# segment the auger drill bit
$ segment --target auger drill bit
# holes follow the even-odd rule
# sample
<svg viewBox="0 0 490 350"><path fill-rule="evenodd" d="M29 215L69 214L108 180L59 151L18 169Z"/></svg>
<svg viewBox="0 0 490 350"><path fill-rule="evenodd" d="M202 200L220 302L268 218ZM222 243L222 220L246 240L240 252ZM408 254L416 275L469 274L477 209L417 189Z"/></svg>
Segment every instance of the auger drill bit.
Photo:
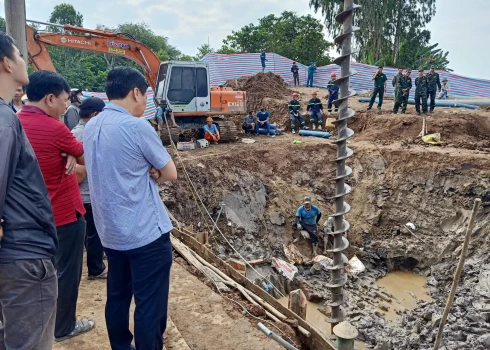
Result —
<svg viewBox="0 0 490 350"><path fill-rule="evenodd" d="M350 230L350 224L343 217L351 210L350 205L344 201L344 197L351 192L351 187L345 183L345 179L352 174L352 169L345 164L346 160L353 155L353 151L347 147L347 140L354 135L354 131L347 127L347 121L355 115L354 110L348 108L348 99L357 93L353 90L349 90L350 76L356 74L356 70L351 70L352 40L353 33L360 29L353 26L353 12L361 6L353 4L353 0L342 0L345 9L335 19L343 25L342 34L335 38L335 43L341 47L341 56L335 59L334 63L341 66L340 78L334 82L340 87L340 97L333 103L340 108L338 119L334 122L338 131L338 138L333 142L337 144L336 173L335 181L336 187L336 192L334 197L336 213L332 215L334 219L334 230L332 234L334 239L334 246L328 252L333 253L333 264L330 268L332 275L332 279L326 286L331 289L332 299L329 305L331 309L331 315L329 322L334 326L344 320L345 316L344 308L342 306L345 302L342 289L348 280L344 272L344 264L347 258L343 253L349 246L349 241L344 237L344 233Z"/></svg>

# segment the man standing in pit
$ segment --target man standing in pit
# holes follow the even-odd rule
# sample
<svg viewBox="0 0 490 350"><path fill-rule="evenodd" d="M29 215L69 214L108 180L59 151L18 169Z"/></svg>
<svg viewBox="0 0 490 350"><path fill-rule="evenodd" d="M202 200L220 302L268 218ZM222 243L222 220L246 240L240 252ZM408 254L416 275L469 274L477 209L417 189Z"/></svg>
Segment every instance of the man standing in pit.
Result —
<svg viewBox="0 0 490 350"><path fill-rule="evenodd" d="M318 130L321 130L323 125L322 114L323 116L323 106L321 100L317 97L317 93L315 90L312 94L312 100L311 98L308 104L307 109L310 113L310 122L313 130L317 129L316 128L315 123L315 117L317 118L318 124Z"/></svg>
<svg viewBox="0 0 490 350"><path fill-rule="evenodd" d="M317 67L315 62L312 62L308 68L308 73L307 82L306 86L313 87L313 82L314 74L316 71Z"/></svg>
<svg viewBox="0 0 490 350"><path fill-rule="evenodd" d="M370 102L368 108L369 111L372 107L375 101L377 95L379 95L378 107L377 107L380 111L382 106L384 95L385 90L386 92L386 86L387 78L385 74L383 72L383 67L379 66L377 71L373 76L371 80L374 81L374 87Z"/></svg>
<svg viewBox="0 0 490 350"><path fill-rule="evenodd" d="M312 244L312 251L315 256L318 245L318 229L317 225L321 218L321 212L319 208L311 204L311 197L305 196L303 205L299 207L296 213L296 217L292 227L295 230L299 229L299 225L309 234Z"/></svg>
<svg viewBox="0 0 490 350"><path fill-rule="evenodd" d="M424 75L424 70L420 68L419 72L419 76L415 80L415 87L416 85L415 94L415 105L417 114L419 115L421 114L420 109L420 101L422 101L422 112L427 115L427 101L428 81L427 76Z"/></svg>
<svg viewBox="0 0 490 350"><path fill-rule="evenodd" d="M393 112L398 115L398 110L401 105L402 110L401 113L405 115L409 97L409 92L412 86L412 81L410 75L412 70L407 69L405 74L397 80L396 93L396 99Z"/></svg>
<svg viewBox="0 0 490 350"><path fill-rule="evenodd" d="M299 101L298 100L299 94L297 93L293 93L292 95L293 99L289 102L288 107L288 111L290 116L291 126L291 130L292 134L295 134L295 130L296 118L298 118L300 122L303 129L308 129L303 118L303 117L300 112L301 106Z"/></svg>
<svg viewBox="0 0 490 350"><path fill-rule="evenodd" d="M264 48L261 52L260 57L262 69L262 73L264 73L266 65L265 62L269 60L266 59L266 53Z"/></svg>
<svg viewBox="0 0 490 350"><path fill-rule="evenodd" d="M398 93L397 85L399 80L403 75L403 69L399 67L398 72L393 78L392 81L392 86L394 87L395 91L395 101L396 101Z"/></svg>
<svg viewBox="0 0 490 350"><path fill-rule="evenodd" d="M298 86L300 85L299 78L299 68L295 61L293 63L291 68L291 72L293 73L294 86Z"/></svg>
<svg viewBox="0 0 490 350"><path fill-rule="evenodd" d="M331 80L328 82L327 89L329 93L328 100L328 104L327 109L330 114L332 110L333 101L338 100L339 86L335 84L336 77L336 73L332 71L331 76ZM335 106L335 112L338 112L338 106Z"/></svg>
<svg viewBox="0 0 490 350"><path fill-rule="evenodd" d="M431 67L429 72L426 77L427 77L428 86L427 89L427 96L428 100L430 97L430 110L428 110L432 113L433 112L435 107L436 91L441 91L441 84L439 74L435 72L435 68Z"/></svg>

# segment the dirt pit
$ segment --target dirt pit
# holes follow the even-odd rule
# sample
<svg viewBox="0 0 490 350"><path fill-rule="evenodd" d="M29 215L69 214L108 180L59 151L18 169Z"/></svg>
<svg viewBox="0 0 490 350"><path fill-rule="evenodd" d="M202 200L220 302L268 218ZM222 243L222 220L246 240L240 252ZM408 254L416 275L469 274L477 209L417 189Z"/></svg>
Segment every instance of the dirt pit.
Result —
<svg viewBox="0 0 490 350"><path fill-rule="evenodd" d="M350 276L345 287L347 319L357 327L360 333L359 338L367 349L428 349L432 347L451 282L474 198L482 198L483 204L478 216L469 256L446 328L441 349L490 349L490 260L488 253L490 246L489 227L490 183L490 112L440 109L427 119L429 133L441 133L443 146L426 145L417 136L422 126L422 118L414 114L413 106L409 106L407 115L393 115L389 111L393 103L387 99L382 111L366 111L366 105L353 101L351 106L359 112L349 125L357 132L348 145L356 152L348 162L354 173L347 181L354 191L345 199L353 207L347 218L351 225L349 257L357 256L368 269L358 276ZM335 191L334 183L336 147L330 140L307 138L286 134L275 138L257 137L254 144L226 144L179 154L206 208L215 220L224 202L224 209L218 222L220 230L238 252L247 260L276 257L287 260L285 250L299 234L290 228L296 211L305 196L310 196L323 213L321 224L334 209L332 197ZM195 231L211 231L211 222L199 209L182 175L177 182L161 187L161 194L169 210L179 222L191 225ZM327 272L311 270L311 243L301 238L295 245L307 261L296 265L299 271L296 282L312 302L319 303L318 309L328 316L329 310L325 305L331 294L324 285ZM208 238L213 249L223 260L240 258L217 231ZM403 286L395 281L389 282L391 286L402 286L398 293L382 283L392 278L390 272L407 270L395 276L402 280L418 279L416 284ZM280 122L288 117L281 111L272 114L272 121ZM313 89L299 88L304 105ZM405 229L405 223L415 223L415 237ZM273 99L278 106L287 103L289 95ZM397 304L403 297L412 304ZM378 308L387 303L388 312ZM316 253L322 254L322 244ZM428 288L420 286L422 280Z"/></svg>

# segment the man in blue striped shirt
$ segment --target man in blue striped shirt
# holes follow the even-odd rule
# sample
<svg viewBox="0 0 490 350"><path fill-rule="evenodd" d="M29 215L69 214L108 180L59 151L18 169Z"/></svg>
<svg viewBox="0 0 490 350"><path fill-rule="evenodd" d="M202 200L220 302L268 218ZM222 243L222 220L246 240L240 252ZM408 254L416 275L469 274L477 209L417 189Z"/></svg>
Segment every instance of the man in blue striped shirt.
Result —
<svg viewBox="0 0 490 350"><path fill-rule="evenodd" d="M169 275L172 262L170 235L172 225L158 192L158 184L177 179L177 172L174 164L151 125L141 118L146 108L146 92L148 85L143 75L131 67L117 67L108 73L106 93L110 102L98 116L87 123L83 137L86 165L95 224L108 259L109 271L107 284L106 323L112 349L134 349L132 343L133 336L129 329L129 309L133 293L135 300L134 330L136 349L163 350L163 336L166 326L169 285Z"/></svg>

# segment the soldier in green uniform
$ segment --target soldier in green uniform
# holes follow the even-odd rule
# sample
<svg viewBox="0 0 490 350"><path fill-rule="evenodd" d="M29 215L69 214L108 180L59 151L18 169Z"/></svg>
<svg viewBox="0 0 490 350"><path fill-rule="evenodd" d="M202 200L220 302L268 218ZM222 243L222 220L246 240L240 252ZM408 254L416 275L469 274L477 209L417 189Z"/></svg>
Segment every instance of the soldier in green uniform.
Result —
<svg viewBox="0 0 490 350"><path fill-rule="evenodd" d="M435 72L435 68L431 67L429 72L426 77L427 77L428 83L428 99L430 96L430 112L434 112L435 105L436 91L441 91L441 84L439 74Z"/></svg>
<svg viewBox="0 0 490 350"><path fill-rule="evenodd" d="M397 85L399 78L403 76L403 69L399 67L398 72L393 78L392 81L392 85L395 91L395 101L396 101L398 93Z"/></svg>
<svg viewBox="0 0 490 350"><path fill-rule="evenodd" d="M419 76L415 80L415 87L416 85L415 94L415 105L417 113L419 116L421 114L420 109L420 101L422 101L422 112L427 115L427 98L428 84L428 80L426 76L424 74L424 70L420 68L419 72Z"/></svg>
<svg viewBox="0 0 490 350"><path fill-rule="evenodd" d="M405 115L409 97L409 93L412 86L412 80L410 76L412 70L407 69L405 74L397 80L396 93L396 99L393 112L397 115L400 105L402 109L401 113Z"/></svg>
<svg viewBox="0 0 490 350"><path fill-rule="evenodd" d="M383 67L379 66L377 72L372 76L372 81L374 81L374 87L368 109L369 110L371 109L375 101L377 95L379 94L378 110L379 108L380 110L383 102L384 93L386 89L386 84L387 78L385 74L383 72Z"/></svg>

